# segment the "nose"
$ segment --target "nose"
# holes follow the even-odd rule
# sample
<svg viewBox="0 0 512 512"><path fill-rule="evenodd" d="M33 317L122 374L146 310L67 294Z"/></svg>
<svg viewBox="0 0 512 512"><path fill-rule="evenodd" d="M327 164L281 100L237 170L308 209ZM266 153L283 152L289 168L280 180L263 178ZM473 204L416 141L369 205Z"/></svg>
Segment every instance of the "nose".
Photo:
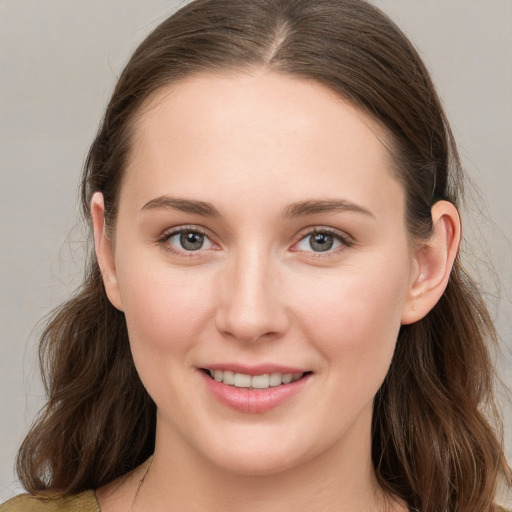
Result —
<svg viewBox="0 0 512 512"><path fill-rule="evenodd" d="M265 255L256 253L237 258L223 274L220 285L221 304L216 313L216 327L224 336L228 336L242 342L248 343L264 339L273 339L281 337L288 327L289 321L287 310L283 301L283 288L282 277L276 265Z"/></svg>

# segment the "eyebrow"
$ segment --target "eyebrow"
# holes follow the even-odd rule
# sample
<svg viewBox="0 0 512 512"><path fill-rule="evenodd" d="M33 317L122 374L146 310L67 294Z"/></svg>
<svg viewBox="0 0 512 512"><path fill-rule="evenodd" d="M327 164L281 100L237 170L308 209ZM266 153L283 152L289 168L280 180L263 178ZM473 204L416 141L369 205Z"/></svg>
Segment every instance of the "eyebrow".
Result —
<svg viewBox="0 0 512 512"><path fill-rule="evenodd" d="M310 200L297 202L292 204L285 208L282 214L282 218L292 218L323 213L331 213L351 211L372 217L375 216L367 209L354 203L344 200ZM211 203L189 199L179 198L164 195L151 200L142 207L142 211L149 211L159 209L171 209L207 217L221 217L220 213Z"/></svg>
<svg viewBox="0 0 512 512"><path fill-rule="evenodd" d="M194 214L206 217L219 217L220 214L216 208L210 203L201 201L165 196L160 196L150 201L143 206L141 210L144 211L149 211L159 209L172 209L182 211L182 212Z"/></svg>
<svg viewBox="0 0 512 512"><path fill-rule="evenodd" d="M349 211L359 213L367 216L374 217L373 213L369 210L357 204L344 200L311 200L294 203L286 208L283 213L283 218L290 218L323 213L332 213Z"/></svg>

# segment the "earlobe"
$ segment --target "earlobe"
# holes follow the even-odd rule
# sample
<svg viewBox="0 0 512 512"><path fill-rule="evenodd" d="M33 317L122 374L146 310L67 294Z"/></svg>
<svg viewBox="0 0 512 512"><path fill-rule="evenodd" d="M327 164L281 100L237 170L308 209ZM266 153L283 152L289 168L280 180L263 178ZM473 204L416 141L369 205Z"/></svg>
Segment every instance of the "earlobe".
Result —
<svg viewBox="0 0 512 512"><path fill-rule="evenodd" d="M417 247L414 256L414 272L411 278L411 284L408 297L402 315L402 324L411 324L426 316L439 300L446 289L452 268L458 252L461 236L461 226L459 214L455 206L447 201L439 201L432 206L432 216L433 228L431 237L423 244Z"/></svg>
<svg viewBox="0 0 512 512"><path fill-rule="evenodd" d="M111 303L122 312L123 310L122 302L119 289L112 243L107 234L105 223L105 212L103 194L97 191L93 196L91 202L91 215L93 224L95 252L101 272L106 292Z"/></svg>

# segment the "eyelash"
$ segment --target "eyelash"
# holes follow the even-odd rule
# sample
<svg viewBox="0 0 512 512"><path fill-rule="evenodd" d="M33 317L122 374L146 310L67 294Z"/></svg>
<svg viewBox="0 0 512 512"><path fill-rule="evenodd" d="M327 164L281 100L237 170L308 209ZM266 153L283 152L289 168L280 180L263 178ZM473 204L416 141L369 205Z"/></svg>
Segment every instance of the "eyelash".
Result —
<svg viewBox="0 0 512 512"><path fill-rule="evenodd" d="M177 249L168 243L169 240L175 236L187 233L202 235L205 239L209 240L212 245L214 245L206 231L196 226L182 226L166 233L156 241L161 246L163 250L183 257L193 257L198 256L201 251L201 249L194 251L181 250Z"/></svg>
<svg viewBox="0 0 512 512"><path fill-rule="evenodd" d="M317 257L327 257L342 251L347 248L352 246L353 242L345 235L334 229L325 227L318 227L301 234L299 240L292 245L294 247L311 237L319 235L324 235L331 236L335 241L339 242L340 246L336 248L323 251L304 250L298 249L292 249L293 252L310 253ZM167 242L172 238L185 233L196 234L200 235L206 239L215 247L206 231L196 226L182 226L166 233L156 241L165 251L184 257L197 257L202 252L202 248L195 251L191 250L178 250Z"/></svg>
<svg viewBox="0 0 512 512"><path fill-rule="evenodd" d="M335 241L339 242L340 246L336 248L323 251L312 251L314 250L307 251L299 249L294 249L294 252L305 252L310 253L316 257L328 257L338 253L352 246L353 244L352 240L347 236L332 228L322 227L315 227L313 229L301 234L299 240L294 245L294 247L309 238L319 235L324 235L331 236Z"/></svg>

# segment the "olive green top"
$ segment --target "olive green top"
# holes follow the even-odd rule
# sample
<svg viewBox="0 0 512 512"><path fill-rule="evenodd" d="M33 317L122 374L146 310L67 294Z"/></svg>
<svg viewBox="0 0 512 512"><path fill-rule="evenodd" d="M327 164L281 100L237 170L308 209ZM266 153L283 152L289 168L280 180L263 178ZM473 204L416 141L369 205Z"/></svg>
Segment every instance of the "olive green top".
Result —
<svg viewBox="0 0 512 512"><path fill-rule="evenodd" d="M19 495L10 500L5 503L0 505L0 512L101 512L94 490L89 490L75 495L56 498L48 497L36 497L26 494Z"/></svg>
<svg viewBox="0 0 512 512"><path fill-rule="evenodd" d="M5 503L0 505L0 512L101 512L94 490L89 490L75 495L57 498L45 497L36 497L26 494L19 495L10 500ZM495 512L512 512L502 507L497 507Z"/></svg>

